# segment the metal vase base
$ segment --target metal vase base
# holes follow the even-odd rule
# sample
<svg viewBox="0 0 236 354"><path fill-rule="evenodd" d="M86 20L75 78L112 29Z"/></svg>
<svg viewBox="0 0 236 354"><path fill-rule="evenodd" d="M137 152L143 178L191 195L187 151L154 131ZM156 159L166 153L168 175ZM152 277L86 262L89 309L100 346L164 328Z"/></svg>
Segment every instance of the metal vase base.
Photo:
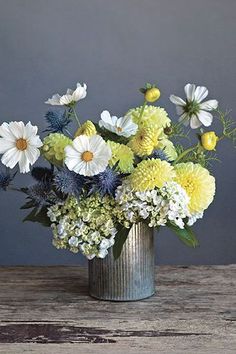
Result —
<svg viewBox="0 0 236 354"><path fill-rule="evenodd" d="M154 256L155 257L153 229L149 228L145 223L139 223L131 228L127 239L123 247L122 253L118 259L114 261L112 250L111 248L109 254L103 259L95 258L89 262L89 294L93 297L97 299L109 301L135 301L151 297L155 292Z"/></svg>

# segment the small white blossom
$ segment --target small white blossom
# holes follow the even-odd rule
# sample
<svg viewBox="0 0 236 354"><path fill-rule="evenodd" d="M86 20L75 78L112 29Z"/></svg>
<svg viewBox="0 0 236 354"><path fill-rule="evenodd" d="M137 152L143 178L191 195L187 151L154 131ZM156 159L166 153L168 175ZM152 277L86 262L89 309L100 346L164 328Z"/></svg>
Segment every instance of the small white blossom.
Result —
<svg viewBox="0 0 236 354"><path fill-rule="evenodd" d="M87 88L86 84L83 84L83 86L79 83L77 83L77 87L74 91L68 88L66 94L63 95L55 94L45 102L46 104L64 106L70 106L74 104L80 100L86 97L87 93Z"/></svg>

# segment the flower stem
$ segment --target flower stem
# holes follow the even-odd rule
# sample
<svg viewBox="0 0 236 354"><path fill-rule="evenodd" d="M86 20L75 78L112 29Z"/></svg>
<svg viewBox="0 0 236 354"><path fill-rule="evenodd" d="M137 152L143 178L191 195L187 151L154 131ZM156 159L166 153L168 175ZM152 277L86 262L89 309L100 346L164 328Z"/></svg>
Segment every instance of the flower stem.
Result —
<svg viewBox="0 0 236 354"><path fill-rule="evenodd" d="M193 146L185 150L177 157L173 163L174 166L177 162L178 162L190 152L194 150L198 145L194 145L196 146Z"/></svg>
<svg viewBox="0 0 236 354"><path fill-rule="evenodd" d="M75 107L72 107L72 111L75 118L77 122L79 127L81 127L81 124L78 116L76 112Z"/></svg>
<svg viewBox="0 0 236 354"><path fill-rule="evenodd" d="M139 121L140 121L143 115L147 102L148 101L144 100L144 103L143 103L141 111L139 117Z"/></svg>

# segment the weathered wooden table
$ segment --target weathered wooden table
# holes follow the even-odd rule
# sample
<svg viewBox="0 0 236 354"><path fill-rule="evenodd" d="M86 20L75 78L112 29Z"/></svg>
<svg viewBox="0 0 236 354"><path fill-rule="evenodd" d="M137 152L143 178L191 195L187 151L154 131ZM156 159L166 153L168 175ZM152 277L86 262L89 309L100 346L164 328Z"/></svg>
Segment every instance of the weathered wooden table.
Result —
<svg viewBox="0 0 236 354"><path fill-rule="evenodd" d="M186 353L190 354L201 353L236 353L236 265L229 266L205 266L179 267L162 266L157 268L156 274L157 294L151 298L137 302L115 303L98 301L89 297L87 291L87 270L79 267L0 267L0 353L8 354L15 353L69 354L80 353L107 353L112 354L127 353Z"/></svg>

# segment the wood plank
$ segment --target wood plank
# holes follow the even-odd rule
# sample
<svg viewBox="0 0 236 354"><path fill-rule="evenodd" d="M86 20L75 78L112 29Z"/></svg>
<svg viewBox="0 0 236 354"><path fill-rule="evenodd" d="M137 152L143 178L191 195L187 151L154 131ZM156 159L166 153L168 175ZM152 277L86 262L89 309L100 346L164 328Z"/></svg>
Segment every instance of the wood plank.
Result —
<svg viewBox="0 0 236 354"><path fill-rule="evenodd" d="M77 267L0 267L0 353L64 353L68 354L73 353L137 353L137 350L147 353L236 353L236 265L228 266L198 266L184 267L162 266L157 268L156 275L157 293L151 298L137 302L116 303L99 301L89 297L87 289L87 269Z"/></svg>

